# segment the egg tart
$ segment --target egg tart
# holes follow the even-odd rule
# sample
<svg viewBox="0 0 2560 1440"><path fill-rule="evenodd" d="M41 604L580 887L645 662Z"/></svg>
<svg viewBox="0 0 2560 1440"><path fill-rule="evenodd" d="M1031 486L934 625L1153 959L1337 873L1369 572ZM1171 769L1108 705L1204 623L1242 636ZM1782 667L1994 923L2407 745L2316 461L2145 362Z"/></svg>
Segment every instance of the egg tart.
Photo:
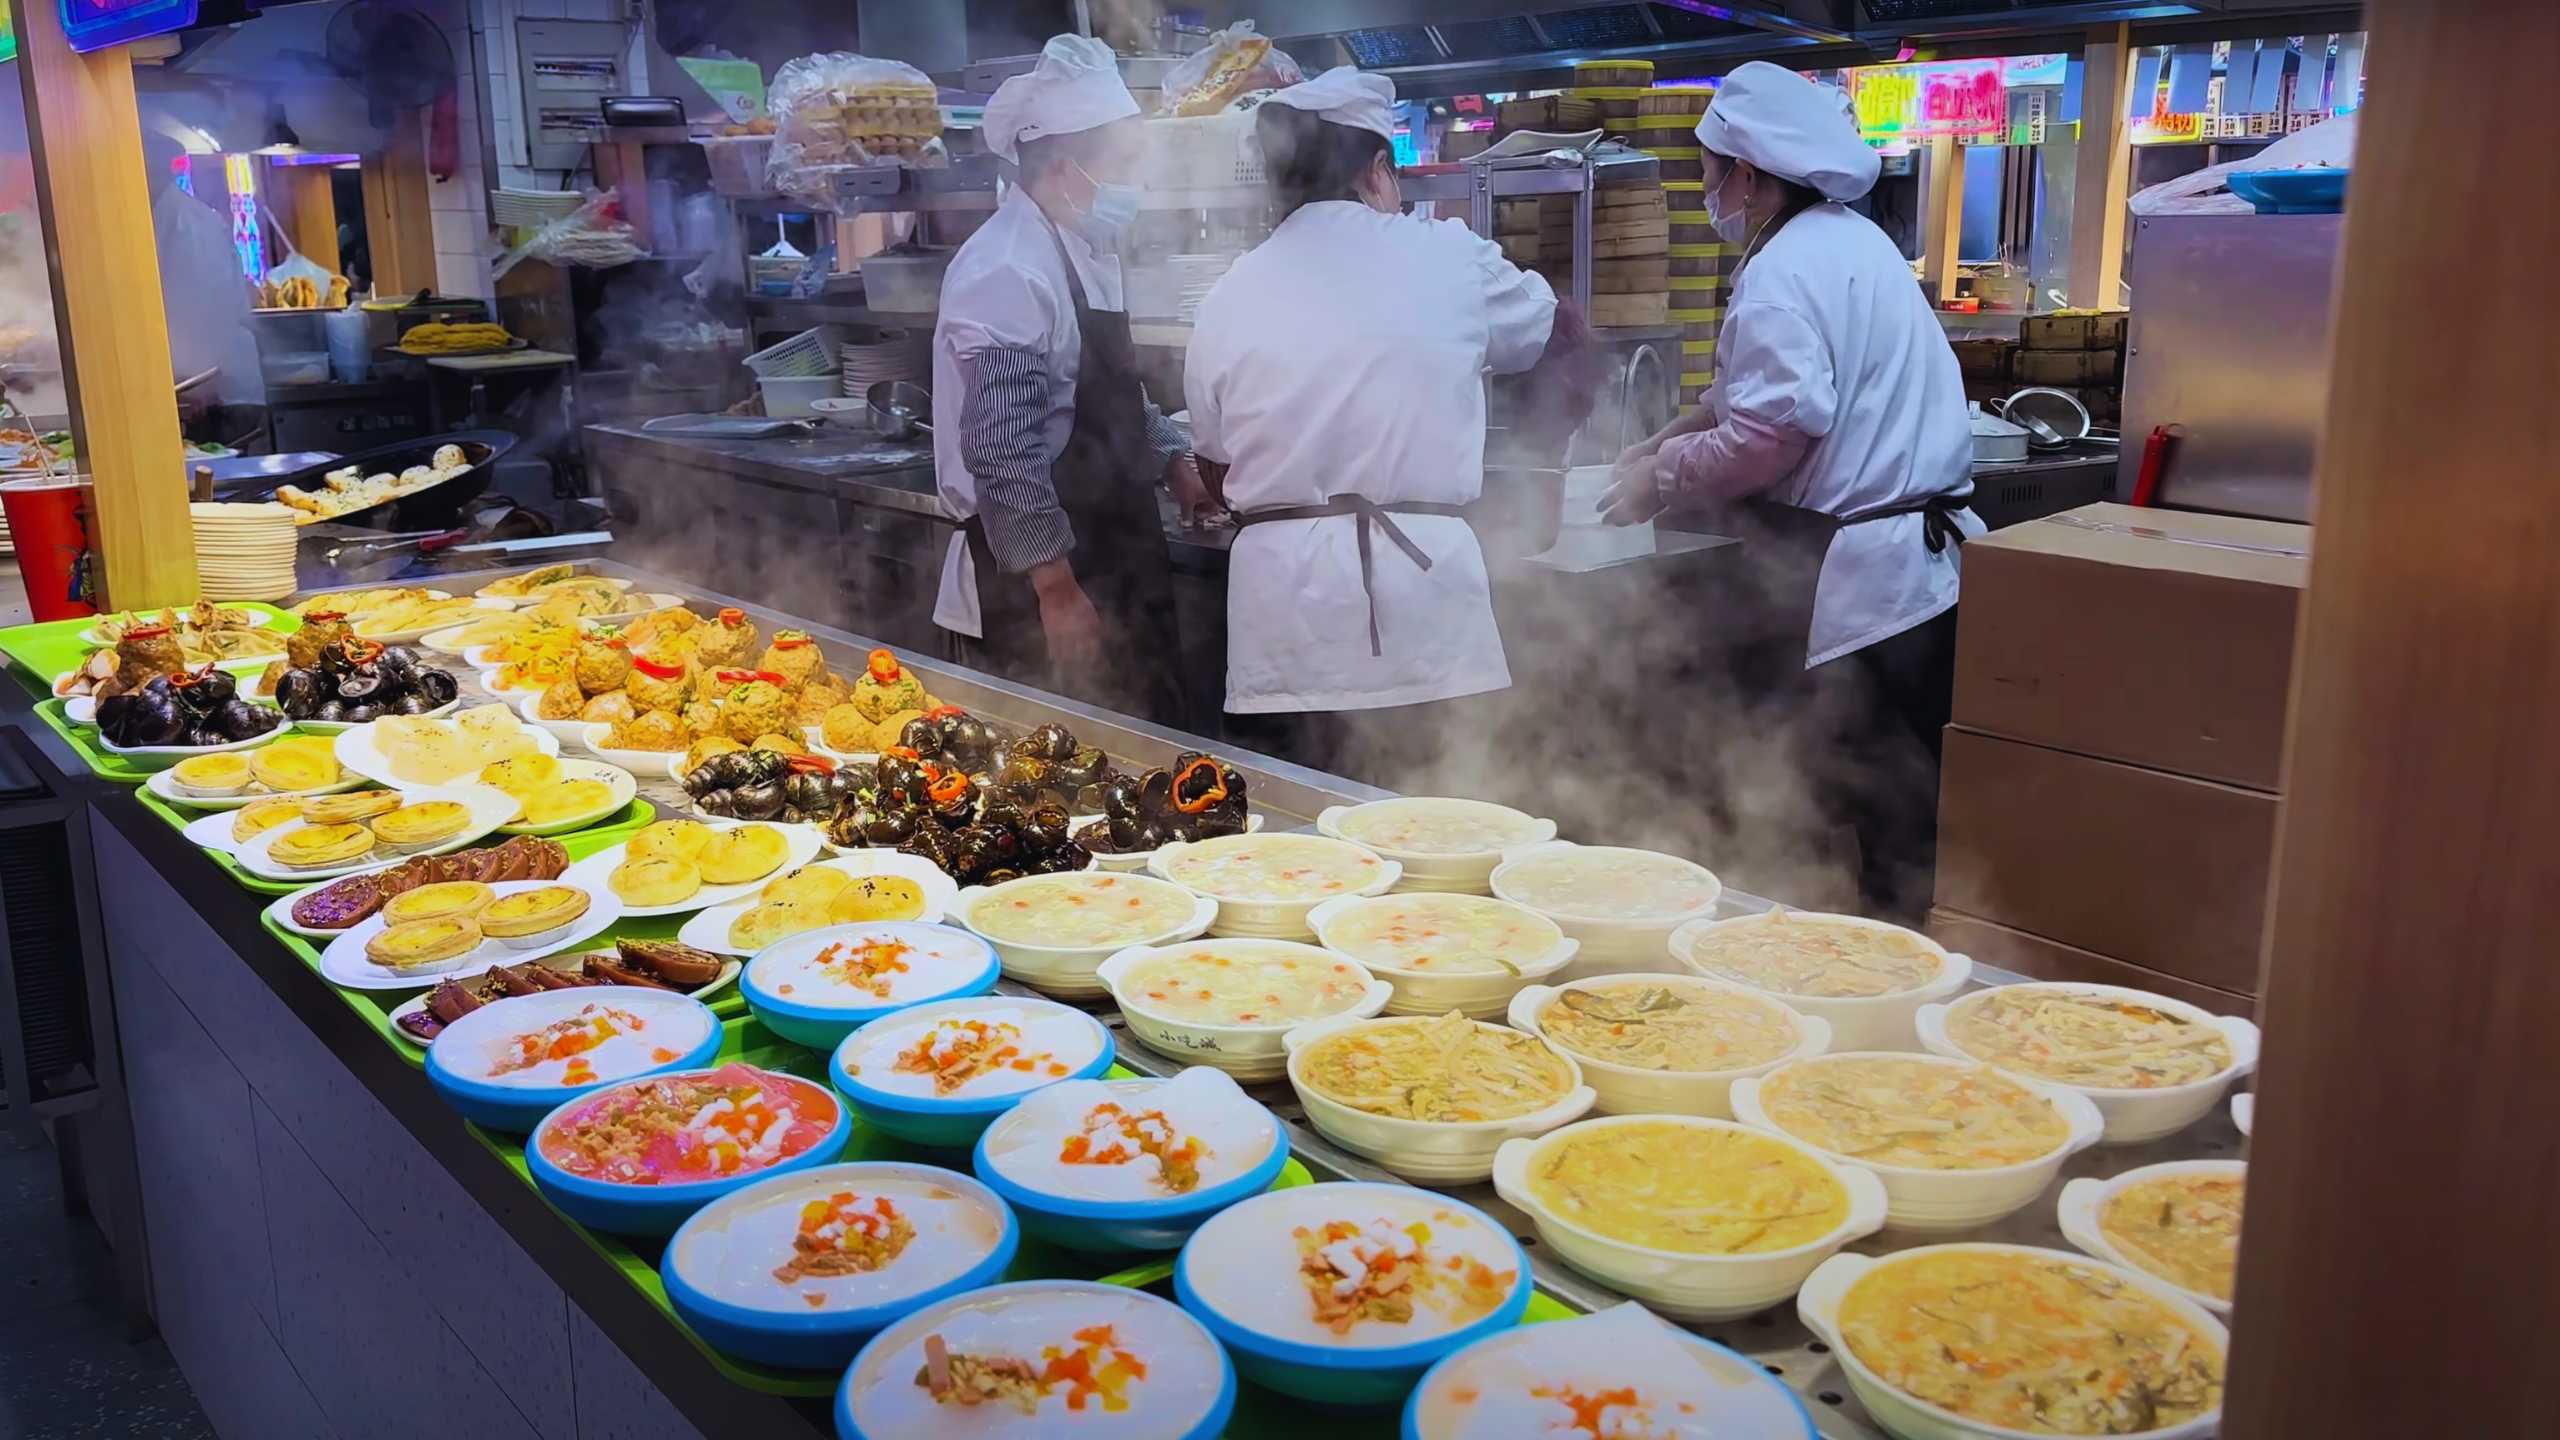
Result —
<svg viewBox="0 0 2560 1440"><path fill-rule="evenodd" d="M217 753L190 757L180 761L169 771L173 785L182 795L212 797L237 795L248 788L253 778L252 767L247 757L238 753Z"/></svg>
<svg viewBox="0 0 2560 1440"><path fill-rule="evenodd" d="M277 834L270 843L268 856L276 865L292 868L315 868L339 864L362 857L375 849L375 833L360 824L308 824Z"/></svg>
<svg viewBox="0 0 2560 1440"><path fill-rule="evenodd" d="M374 834L385 846L400 850L413 850L438 844L460 835L471 822L470 808L459 801L435 800L406 805L375 817L369 822Z"/></svg>
<svg viewBox="0 0 2560 1440"><path fill-rule="evenodd" d="M470 917L448 917L388 926L365 944L366 956L376 964L396 972L411 973L455 962L479 947L483 939L481 930Z"/></svg>
<svg viewBox="0 0 2560 1440"><path fill-rule="evenodd" d="M654 907L678 904L697 893L703 884L700 870L689 860L665 857L627 858L608 875L607 885L627 906Z"/></svg>
<svg viewBox="0 0 2560 1440"><path fill-rule="evenodd" d="M428 884L397 894L384 904L381 912L388 926L426 920L472 917L487 909L497 897L489 884L473 881L455 881Z"/></svg>
<svg viewBox="0 0 2560 1440"><path fill-rule="evenodd" d="M248 765L256 781L278 792L305 791L336 784L344 775L333 752L323 744L288 737L248 754Z"/></svg>
<svg viewBox="0 0 2560 1440"><path fill-rule="evenodd" d="M300 803L285 797L265 797L250 802L235 812L231 828L231 835L235 842L245 842L277 826L303 818Z"/></svg>
<svg viewBox="0 0 2560 1440"><path fill-rule="evenodd" d="M628 843L626 852L632 859L653 858L670 858L690 861L699 858L714 832L700 821L682 819L659 820L639 830Z"/></svg>
<svg viewBox="0 0 2560 1440"><path fill-rule="evenodd" d="M768 882L758 897L765 902L798 902L824 906L853 882L843 871L814 866L797 869Z"/></svg>
<svg viewBox="0 0 2560 1440"><path fill-rule="evenodd" d="M387 789L369 789L329 796L312 798L299 802L301 817L315 825L333 825L369 819L398 808L403 800L399 791Z"/></svg>
<svg viewBox="0 0 2560 1440"><path fill-rule="evenodd" d="M769 825L751 824L713 833L696 859L707 885L743 883L757 880L779 868L789 855L789 843L781 831Z"/></svg>
<svg viewBox="0 0 2560 1440"><path fill-rule="evenodd" d="M489 937L518 948L528 948L546 942L586 913L592 902L585 890L565 885L546 885L497 898L477 916L481 931Z"/></svg>
<svg viewBox="0 0 2560 1440"><path fill-rule="evenodd" d="M521 807L517 823L535 826L551 826L591 816L599 817L612 806L613 790L606 782L587 778L563 780L520 795Z"/></svg>

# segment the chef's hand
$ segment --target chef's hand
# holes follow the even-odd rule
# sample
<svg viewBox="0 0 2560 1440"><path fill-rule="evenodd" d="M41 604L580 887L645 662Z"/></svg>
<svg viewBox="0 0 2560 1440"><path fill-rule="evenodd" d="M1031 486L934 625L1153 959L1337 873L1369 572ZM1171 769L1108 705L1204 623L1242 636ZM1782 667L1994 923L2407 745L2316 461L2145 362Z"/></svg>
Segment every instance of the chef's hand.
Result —
<svg viewBox="0 0 2560 1440"><path fill-rule="evenodd" d="M1030 575L1039 604L1041 622L1053 665L1061 672L1094 668L1102 662L1102 625L1097 609L1076 580L1067 561L1060 559L1033 568Z"/></svg>
<svg viewBox="0 0 2560 1440"><path fill-rule="evenodd" d="M1178 522L1186 529L1206 529L1222 514L1223 506L1211 493L1193 456L1184 453L1169 462L1166 471L1166 481L1177 507Z"/></svg>
<svg viewBox="0 0 2560 1440"><path fill-rule="evenodd" d="M1627 526L1651 520L1666 508L1662 495L1662 465L1655 446L1647 443L1629 447L1614 464L1610 487L1596 505L1607 525Z"/></svg>

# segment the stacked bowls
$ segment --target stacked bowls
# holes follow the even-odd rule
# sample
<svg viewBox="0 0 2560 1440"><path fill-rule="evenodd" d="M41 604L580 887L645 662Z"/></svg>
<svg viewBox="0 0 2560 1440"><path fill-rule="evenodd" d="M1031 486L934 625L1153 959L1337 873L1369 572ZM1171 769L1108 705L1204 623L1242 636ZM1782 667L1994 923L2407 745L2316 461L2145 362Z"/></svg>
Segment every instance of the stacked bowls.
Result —
<svg viewBox="0 0 2560 1440"><path fill-rule="evenodd" d="M277 600L289 595L296 589L295 563L297 530L290 507L273 502L250 503L197 502L190 505L201 590L204 594L251 600Z"/></svg>

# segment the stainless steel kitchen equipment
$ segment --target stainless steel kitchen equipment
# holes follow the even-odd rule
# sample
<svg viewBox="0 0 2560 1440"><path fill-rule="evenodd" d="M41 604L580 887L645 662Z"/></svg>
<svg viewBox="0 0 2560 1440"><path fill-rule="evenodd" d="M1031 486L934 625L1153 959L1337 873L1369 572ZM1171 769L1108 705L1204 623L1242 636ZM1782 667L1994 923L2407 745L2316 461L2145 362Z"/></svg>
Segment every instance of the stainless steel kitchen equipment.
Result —
<svg viewBox="0 0 2560 1440"><path fill-rule="evenodd" d="M932 434L932 424L917 417L931 414L931 398L921 387L903 381L881 381L870 386L866 392L866 404L872 429L883 438L892 441L904 440L918 433Z"/></svg>

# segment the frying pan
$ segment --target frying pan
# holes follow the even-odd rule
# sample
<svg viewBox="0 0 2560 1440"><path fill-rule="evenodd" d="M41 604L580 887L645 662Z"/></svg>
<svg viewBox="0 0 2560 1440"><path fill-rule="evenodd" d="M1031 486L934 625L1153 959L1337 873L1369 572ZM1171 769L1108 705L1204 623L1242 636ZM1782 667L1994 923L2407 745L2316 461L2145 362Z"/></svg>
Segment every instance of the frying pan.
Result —
<svg viewBox="0 0 2560 1440"><path fill-rule="evenodd" d="M312 492L324 489L328 472L353 467L365 475L387 472L395 475L412 466L427 465L438 448L450 444L462 447L470 468L425 488L329 519L335 525L395 532L440 531L459 526L464 508L488 489L493 464L511 449L518 437L504 431L480 430L459 432L386 446L323 462L227 498L238 500L271 500L282 486L293 485Z"/></svg>

